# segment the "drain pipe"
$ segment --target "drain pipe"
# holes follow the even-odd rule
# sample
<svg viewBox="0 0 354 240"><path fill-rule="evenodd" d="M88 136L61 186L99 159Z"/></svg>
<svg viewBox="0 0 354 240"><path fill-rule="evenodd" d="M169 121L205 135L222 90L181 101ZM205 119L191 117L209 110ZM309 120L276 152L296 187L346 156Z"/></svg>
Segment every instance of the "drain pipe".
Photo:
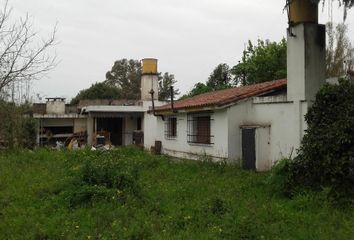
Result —
<svg viewBox="0 0 354 240"><path fill-rule="evenodd" d="M164 122L165 118L164 120L164 115L158 114L157 115L155 111L154 98L154 93L155 93L153 89L151 89L149 93L151 94L152 104L152 111L154 116L157 117L161 117L161 118Z"/></svg>

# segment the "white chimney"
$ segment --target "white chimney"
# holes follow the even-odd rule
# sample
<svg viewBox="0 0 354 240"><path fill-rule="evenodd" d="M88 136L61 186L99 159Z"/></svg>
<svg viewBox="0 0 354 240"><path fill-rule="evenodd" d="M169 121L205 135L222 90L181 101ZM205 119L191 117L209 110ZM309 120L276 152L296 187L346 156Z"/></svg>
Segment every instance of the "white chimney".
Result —
<svg viewBox="0 0 354 240"><path fill-rule="evenodd" d="M65 114L65 98L45 98L47 99L46 106L46 113L49 114Z"/></svg>
<svg viewBox="0 0 354 240"><path fill-rule="evenodd" d="M152 58L146 58L142 60L142 67L141 88L141 100L146 101L151 101L151 91L155 92L154 93L154 100L158 100L158 80L157 61L159 60Z"/></svg>
<svg viewBox="0 0 354 240"><path fill-rule="evenodd" d="M325 51L326 47L325 32L325 26L318 24L318 4L314 3L309 0L293 0L290 4L289 10L290 22L290 26L287 38L287 79L288 77L287 92L288 100L295 101L301 101L305 100L309 102L315 98L315 95L325 81Z"/></svg>

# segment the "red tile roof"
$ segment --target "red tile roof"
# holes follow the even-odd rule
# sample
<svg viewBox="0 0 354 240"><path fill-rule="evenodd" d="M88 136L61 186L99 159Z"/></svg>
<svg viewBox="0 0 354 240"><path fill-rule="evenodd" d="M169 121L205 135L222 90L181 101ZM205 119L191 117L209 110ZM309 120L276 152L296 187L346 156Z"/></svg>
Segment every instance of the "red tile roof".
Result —
<svg viewBox="0 0 354 240"><path fill-rule="evenodd" d="M221 106L236 102L243 99L260 95L269 91L281 89L285 88L287 84L287 80L285 79L270 81L252 85L238 87L222 90L210 92L198 95L187 99L179 100L174 103L174 107L176 110L181 109L195 108L204 107L217 106ZM166 111L171 110L171 105L167 104L162 106L155 109L157 111Z"/></svg>

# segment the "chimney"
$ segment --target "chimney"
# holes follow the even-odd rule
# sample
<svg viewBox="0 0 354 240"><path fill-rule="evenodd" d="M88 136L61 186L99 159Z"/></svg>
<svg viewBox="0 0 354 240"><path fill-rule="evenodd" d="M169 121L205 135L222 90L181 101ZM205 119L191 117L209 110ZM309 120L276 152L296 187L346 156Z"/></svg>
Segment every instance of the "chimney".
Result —
<svg viewBox="0 0 354 240"><path fill-rule="evenodd" d="M49 114L65 114L65 98L61 98L57 97L55 98L46 98L47 102L46 103L46 113Z"/></svg>
<svg viewBox="0 0 354 240"><path fill-rule="evenodd" d="M326 45L325 40L325 26L318 24L318 3L315 3L311 0L292 0L289 5L289 26L287 40L287 67L288 83L287 92L288 100L295 101L301 101L305 100L309 102L315 98L315 95L325 81L325 49Z"/></svg>
<svg viewBox="0 0 354 240"><path fill-rule="evenodd" d="M146 58L142 59L142 67L141 88L141 100L146 101L151 101L151 90L155 91L154 92L154 100L158 100L158 80L157 61L159 60L152 58Z"/></svg>

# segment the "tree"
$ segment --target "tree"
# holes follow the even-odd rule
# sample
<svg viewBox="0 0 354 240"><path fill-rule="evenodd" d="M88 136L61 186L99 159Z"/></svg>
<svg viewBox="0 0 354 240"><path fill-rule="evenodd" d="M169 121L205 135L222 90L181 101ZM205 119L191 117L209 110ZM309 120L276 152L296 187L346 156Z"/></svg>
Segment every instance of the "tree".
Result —
<svg viewBox="0 0 354 240"><path fill-rule="evenodd" d="M346 75L347 70L351 68L352 64L352 60L354 59L354 50L352 46L349 38L347 35L347 27L344 23L338 24L334 27L332 23L327 23L326 26L327 36L326 59L326 77L338 77Z"/></svg>
<svg viewBox="0 0 354 240"><path fill-rule="evenodd" d="M37 125L36 121L32 118L27 116L31 115L30 105L26 104L18 105L0 100L0 147L11 148L23 147L30 148L34 148L36 144L36 137Z"/></svg>
<svg viewBox="0 0 354 240"><path fill-rule="evenodd" d="M163 77L160 77L159 82L159 100L161 101L165 101L170 99L171 97L171 92L170 87L174 85L177 81L176 79L175 81L174 75L167 72L165 73L164 73ZM174 96L179 95L179 89L174 89Z"/></svg>
<svg viewBox="0 0 354 240"><path fill-rule="evenodd" d="M256 47L250 40L248 43L247 49L243 52L243 56L241 61L231 69L231 72L234 76L235 85L236 84L248 85L277 79L285 78L287 74L286 67L286 59L287 47L286 40L282 39L279 43L267 40L265 41L258 39Z"/></svg>
<svg viewBox="0 0 354 240"><path fill-rule="evenodd" d="M335 200L344 200L348 197L351 202L354 195L354 125L354 85L346 80L342 80L336 85L325 84L316 95L315 101L309 110L305 117L308 127L305 135L302 140L298 156L287 164L285 173L287 174L286 178L285 191L289 194L295 193L303 188L309 188L315 190L329 189L329 196Z"/></svg>
<svg viewBox="0 0 354 240"><path fill-rule="evenodd" d="M112 66L111 70L106 73L106 79L105 83L111 86L114 86L121 90L121 97L125 99L140 99L140 90L142 70L141 62L137 60L129 59L131 60L124 59L120 59L122 60L115 61L114 65Z"/></svg>
<svg viewBox="0 0 354 240"><path fill-rule="evenodd" d="M345 20L347 16L347 10L354 6L354 0L337 0L340 6L344 5L344 12L343 19ZM318 4L318 3L322 2L323 5L326 2L331 2L331 3L335 0L309 0L311 1ZM286 3L288 6L291 1L292 0L286 0Z"/></svg>
<svg viewBox="0 0 354 240"><path fill-rule="evenodd" d="M344 14L343 16L345 21L347 14L347 10L354 6L354 0L338 0L339 3L344 5ZM321 1L325 2L325 0L323 0ZM330 0L332 1L334 0Z"/></svg>
<svg viewBox="0 0 354 240"><path fill-rule="evenodd" d="M194 86L187 94L183 95L180 99L183 99L191 97L202 94L208 92L212 91L212 89L208 86L205 84L201 82L199 82L194 85Z"/></svg>
<svg viewBox="0 0 354 240"><path fill-rule="evenodd" d="M25 82L28 83L32 80L41 78L45 74L56 66L56 56L49 53L50 48L55 45L56 26L48 39L43 39L39 42L38 33L34 30L30 19L28 15L14 22L11 18L12 9L8 7L8 2L6 1L0 13L0 92L3 97L5 91L8 95L11 90L13 91L14 85Z"/></svg>
<svg viewBox="0 0 354 240"><path fill-rule="evenodd" d="M186 98L195 96L204 93L212 91L219 90L232 87L232 78L231 73L229 67L226 63L223 63L216 66L209 76L208 81L205 83L200 82L196 83L192 89L187 94L183 95L180 99L184 99Z"/></svg>
<svg viewBox="0 0 354 240"><path fill-rule="evenodd" d="M141 83L142 69L141 62L138 60L129 59L131 60L124 59L116 60L111 70L106 73L106 80L101 83L97 83L93 84L90 88L82 90L72 99L71 104L77 104L80 100L87 99L123 99L136 100L140 99L141 91L140 93ZM162 77L160 72L158 76L159 80L159 100L168 100L170 97L170 86L176 83L176 81L173 74L165 73ZM178 95L179 94L179 90L175 89L173 94Z"/></svg>
<svg viewBox="0 0 354 240"><path fill-rule="evenodd" d="M210 75L209 77L206 85L212 89L213 90L218 90L228 88L232 85L231 84L232 79L229 67L226 63L222 63L217 66Z"/></svg>
<svg viewBox="0 0 354 240"><path fill-rule="evenodd" d="M91 99L120 99L122 94L120 89L114 86L108 85L103 82L98 83L92 84L90 88L82 90L72 99L70 103L73 104L78 104L80 100Z"/></svg>

